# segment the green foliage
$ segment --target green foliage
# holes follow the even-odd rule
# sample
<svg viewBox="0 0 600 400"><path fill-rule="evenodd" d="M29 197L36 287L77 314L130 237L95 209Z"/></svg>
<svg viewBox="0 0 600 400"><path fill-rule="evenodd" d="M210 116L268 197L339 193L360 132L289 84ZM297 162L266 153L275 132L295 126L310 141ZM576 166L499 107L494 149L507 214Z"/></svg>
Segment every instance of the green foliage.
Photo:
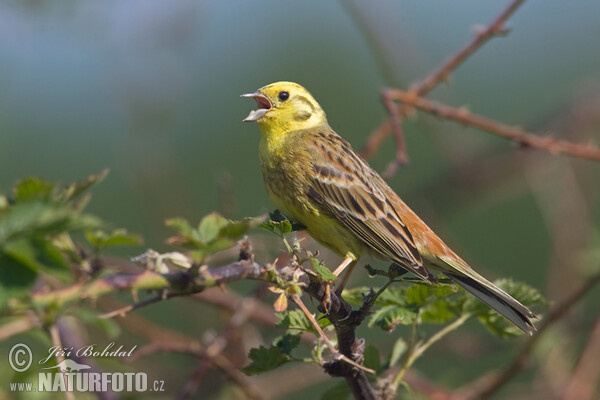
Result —
<svg viewBox="0 0 600 400"><path fill-rule="evenodd" d="M412 324L413 320L417 317L416 313L406 308L391 305L378 308L371 316L368 323L369 327L377 326L386 331L389 332L393 331L395 327L399 324L407 325Z"/></svg>
<svg viewBox="0 0 600 400"><path fill-rule="evenodd" d="M336 281L337 277L315 257L311 257L310 259L312 268L315 272L323 281L327 282L331 282Z"/></svg>
<svg viewBox="0 0 600 400"><path fill-rule="evenodd" d="M277 326L284 329L297 330L318 335L318 333L306 315L299 309L282 312L276 314L279 319ZM331 325L330 321L327 318L322 318L317 320L322 330Z"/></svg>
<svg viewBox="0 0 600 400"><path fill-rule="evenodd" d="M264 229L276 234L277 235L282 238L287 234L292 232L306 229L305 226L295 221L291 221L286 218L279 210L275 210L269 213L269 218L260 225Z"/></svg>
<svg viewBox="0 0 600 400"><path fill-rule="evenodd" d="M84 196L85 191L105 177L107 170L83 180L63 186L56 183L48 182L36 177L27 178L15 184L12 189L12 196L1 195L0 208L0 307L5 306L8 299L23 300L28 297L28 292L40 273L46 274L63 281L69 280L68 259L64 246L64 236L76 232L101 227L101 221L97 218L82 212L89 198Z"/></svg>
<svg viewBox="0 0 600 400"><path fill-rule="evenodd" d="M109 247L118 246L131 246L140 245L143 243L143 239L137 234L128 233L125 229L116 229L111 232L107 232L102 230L89 230L85 232L85 237L89 244L93 246L97 253Z"/></svg>
<svg viewBox="0 0 600 400"><path fill-rule="evenodd" d="M490 308L473 297L469 297L466 302L465 309L474 314L483 325L493 334L502 338L508 338L522 335L523 332L495 311ZM530 309L546 305L546 301L538 290L522 282L516 282L510 279L501 279L494 282L494 284L517 300L522 304Z"/></svg>
<svg viewBox="0 0 600 400"><path fill-rule="evenodd" d="M404 325L411 324L416 317L420 323L433 323L437 324L446 323L462 315L464 302L466 298L465 292L457 289L454 285L440 284L433 286L417 283L406 287L390 286L378 296L374 304L373 313L369 319L369 326L377 326L386 331L391 331L399 324ZM361 305L370 288L360 287L344 291L344 299L351 303Z"/></svg>
<svg viewBox="0 0 600 400"><path fill-rule="evenodd" d="M259 348L251 349L249 353L249 357L252 362L249 366L241 369L246 375L254 375L272 370L291 361L299 361L290 354L299 344L300 340L299 335L295 335L288 333L275 339L271 347L260 346Z"/></svg>
<svg viewBox="0 0 600 400"><path fill-rule="evenodd" d="M387 364L387 369L395 366L408 348L406 341L402 338L398 338L394 344Z"/></svg>
<svg viewBox="0 0 600 400"><path fill-rule="evenodd" d="M169 238L168 243L192 250L191 254L196 261L200 262L209 256L215 253L229 248L249 230L262 224L262 218L246 218L239 221L228 220L217 213L211 213L202 218L197 228L192 227L186 219L178 218L170 219L166 221L166 225L177 231L179 235Z"/></svg>

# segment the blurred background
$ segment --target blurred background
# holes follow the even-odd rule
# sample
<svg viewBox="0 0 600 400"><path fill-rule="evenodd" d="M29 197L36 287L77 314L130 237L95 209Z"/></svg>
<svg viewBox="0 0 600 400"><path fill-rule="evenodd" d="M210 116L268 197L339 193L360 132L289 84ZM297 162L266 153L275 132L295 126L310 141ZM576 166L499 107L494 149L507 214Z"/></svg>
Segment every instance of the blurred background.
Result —
<svg viewBox="0 0 600 400"><path fill-rule="evenodd" d="M469 41L478 25L489 23L509 2L464 1L383 1L368 4L357 1L317 2L150 0L67 1L1 0L0 9L0 192L8 192L13 182L30 174L66 183L110 167L108 178L96 189L88 210L113 224L143 235L146 245L120 254L137 255L147 247L165 251L164 239L171 233L164 225L165 218L180 216L195 222L214 209L231 218L259 215L273 209L264 191L257 157L258 127L240 122L255 104L238 96L280 79L298 82L310 90L326 111L332 127L358 150L386 115L378 94L386 86L404 88L427 75ZM584 279L587 269L598 266L600 247L599 184L600 164L523 149L491 135L418 113L405 124L410 165L400 169L388 182L420 216L464 258L490 278L512 277L540 289L552 303L561 299ZM510 33L485 45L453 73L449 82L426 96L531 131L583 143L600 141L600 2L548 0L526 2L508 22ZM566 322L558 326L537 346L535 366L503 389L498 398L521 398L535 392L543 399L570 376L598 316L599 293L593 293ZM447 388L457 388L513 359L521 340L497 341L475 322L449 336L415 365L418 374ZM224 312L189 299L179 299L142 309L136 315L197 338L218 327ZM302 399L322 393L333 382L315 366L290 371L298 386L277 387L284 379L257 378L274 398ZM176 394L195 366L194 361L182 356L154 355L148 371L165 380L169 393ZM214 372L215 380L205 380L192 398L227 398L224 379ZM281 243L264 234L254 239L258 260L271 261L280 251ZM381 172L395 155L392 137L369 162ZM388 334L359 331L385 353L402 328ZM249 328L244 335L251 346L268 340ZM354 274L354 284L371 284L363 270ZM239 285L232 288L246 294L257 285ZM138 344L135 333L124 332L125 340ZM329 266L339 260L324 252Z"/></svg>

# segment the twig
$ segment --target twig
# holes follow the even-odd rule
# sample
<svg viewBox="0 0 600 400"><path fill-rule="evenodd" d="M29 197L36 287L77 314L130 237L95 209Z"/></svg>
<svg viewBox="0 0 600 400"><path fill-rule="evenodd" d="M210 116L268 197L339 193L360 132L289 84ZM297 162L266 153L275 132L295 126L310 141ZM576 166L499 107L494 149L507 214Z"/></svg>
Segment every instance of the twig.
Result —
<svg viewBox="0 0 600 400"><path fill-rule="evenodd" d="M383 89L381 93L382 102L383 102L389 114L389 118L396 141L396 152L394 161L391 162L384 173L384 177L388 178L392 177L400 166L407 165L409 161L406 149L404 133L402 125L402 116L393 100L393 98L390 94L388 89Z"/></svg>
<svg viewBox="0 0 600 400"><path fill-rule="evenodd" d="M564 400L591 400L595 398L595 393L600 373L600 363L598 363L598 355L600 355L600 319L597 319L594 327L589 337L588 342L581 353L580 358L570 379L566 386Z"/></svg>
<svg viewBox="0 0 600 400"><path fill-rule="evenodd" d="M34 312L28 312L27 315L14 319L0 326L0 342L1 342L13 336L24 332L36 326L40 326L40 322Z"/></svg>
<svg viewBox="0 0 600 400"><path fill-rule="evenodd" d="M591 145L585 145L575 144L569 141L559 140L548 137L542 137L525 131L519 128L505 125L488 118L483 117L472 113L465 109L458 109L435 102L424 99L409 92L402 91L397 89L390 89L389 94L395 99L404 103L418 108L439 117L451 120L486 131L502 138L513 141L524 146L545 150L553 154L562 154L574 157L600 161L600 149Z"/></svg>
<svg viewBox="0 0 600 400"><path fill-rule="evenodd" d="M144 356L158 352L174 352L191 355L200 358L208 358L212 364L225 374L228 378L239 386L250 399L261 399L262 395L249 381L247 377L243 374L226 358L219 354L209 355L207 348L197 341L187 342L188 343L170 342L158 342L152 343L137 350L127 361L134 361Z"/></svg>
<svg viewBox="0 0 600 400"><path fill-rule="evenodd" d="M424 79L412 85L408 91L415 96L422 96L429 92L441 82L447 80L451 73L472 54L490 39L496 36L507 33L504 24L506 21L525 0L513 0L507 8L484 29L478 31L472 40L443 64L439 68ZM392 128L391 117L388 117L373 131L362 150L361 155L366 158L370 158L377 150ZM402 106L398 111L400 118L406 114L410 107L406 106Z"/></svg>
<svg viewBox="0 0 600 400"><path fill-rule="evenodd" d="M129 312L136 309L161 301L169 299L173 297L181 296L178 294L162 294L157 296L117 309L100 315L99 317L105 319L109 319L118 316L123 317Z"/></svg>
<svg viewBox="0 0 600 400"><path fill-rule="evenodd" d="M466 389L469 398L476 399L485 399L490 397L519 373L525 366L528 358L535 345L544 332L555 322L561 318L600 281L600 271L594 275L588 278L580 287L575 290L561 302L552 307L548 313L547 317L539 324L536 334L529 338L514 361L501 372L492 374L488 379L486 379L482 386L473 390Z"/></svg>
<svg viewBox="0 0 600 400"><path fill-rule="evenodd" d="M63 349L62 342L61 343L60 333L57 325L55 322L49 329L53 345L56 348ZM64 390L66 400L75 400L73 392L68 390ZM64 360L64 356L59 351L56 355L56 358L59 364ZM67 380L66 372L58 371L62 374L65 381Z"/></svg>
<svg viewBox="0 0 600 400"><path fill-rule="evenodd" d="M329 349L332 354L334 359L340 359L349 364L359 369L372 374L375 374L375 371L371 369L357 363L353 360L343 354L340 353L331 342L319 325L314 316L307 308L299 297L293 294L292 299L301 309L310 321L319 334L321 338L325 343Z"/></svg>

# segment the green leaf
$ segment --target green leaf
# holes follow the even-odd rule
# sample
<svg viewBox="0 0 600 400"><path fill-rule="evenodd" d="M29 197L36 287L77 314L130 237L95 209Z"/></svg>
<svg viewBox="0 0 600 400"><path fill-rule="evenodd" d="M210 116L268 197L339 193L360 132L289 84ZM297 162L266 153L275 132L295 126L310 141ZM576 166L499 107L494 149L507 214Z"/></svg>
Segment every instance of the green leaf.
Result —
<svg viewBox="0 0 600 400"><path fill-rule="evenodd" d="M100 221L96 218L88 215L78 213L65 206L34 200L15 204L8 209L0 221L0 246L7 241L32 236L38 236L51 235L69 231L74 231L94 228L100 225Z"/></svg>
<svg viewBox="0 0 600 400"><path fill-rule="evenodd" d="M422 322L436 323L440 324L448 322L452 320L457 317L461 310L451 310L448 302L444 300L440 300L429 304L422 308L420 314Z"/></svg>
<svg viewBox="0 0 600 400"><path fill-rule="evenodd" d="M393 305L403 307L407 307L407 304L405 291L399 288L388 287L378 298L376 302L377 305L385 306L389 305Z"/></svg>
<svg viewBox="0 0 600 400"><path fill-rule="evenodd" d="M257 350L256 348L250 350L249 357L252 361L250 365L241 369L246 375L254 375L275 369L288 362L291 361L290 357L282 352L278 347L265 348L264 346L260 346Z"/></svg>
<svg viewBox="0 0 600 400"><path fill-rule="evenodd" d="M13 193L15 202L20 202L30 200L46 200L50 199L56 184L46 182L37 177L28 177L21 181L16 183L13 189Z"/></svg>
<svg viewBox="0 0 600 400"><path fill-rule="evenodd" d="M297 309L295 310L286 311L279 313L275 313L279 319L277 326L284 329L295 329L306 332L314 332L314 328L310 321L302 311Z"/></svg>
<svg viewBox="0 0 600 400"><path fill-rule="evenodd" d="M125 229L116 229L109 233L101 230L87 231L85 233L86 240L98 251L110 246L129 246L140 245L143 243L143 239L137 234L128 233Z"/></svg>
<svg viewBox="0 0 600 400"><path fill-rule="evenodd" d="M0 310L4 307L9 299L23 299L28 297L29 290L34 283L37 275L35 270L25 267L21 262L10 255L0 251Z"/></svg>
<svg viewBox="0 0 600 400"><path fill-rule="evenodd" d="M315 257L311 257L310 259L311 263L313 269L316 273L323 281L327 282L331 282L336 280L337 278L334 274L317 259Z"/></svg>
<svg viewBox="0 0 600 400"><path fill-rule="evenodd" d="M358 305L362 305L363 301L363 297L371 290L367 287L356 287L349 289L344 289L342 295L343 299L352 304Z"/></svg>
<svg viewBox="0 0 600 400"><path fill-rule="evenodd" d="M204 243L209 243L214 240L219 236L220 230L228 224L227 220L219 214L215 212L207 215L201 220L198 229L198 235L200 240Z"/></svg>
<svg viewBox="0 0 600 400"><path fill-rule="evenodd" d="M398 338L394 344L390 357L388 365L388 368L394 367L398 362L402 356L406 351L408 347L406 343L403 338Z"/></svg>
<svg viewBox="0 0 600 400"><path fill-rule="evenodd" d="M374 312L368 323L368 327L377 326L386 331L390 332L399 324L407 325L411 324L414 318L416 318L416 313L408 309L392 305L383 307Z"/></svg>
<svg viewBox="0 0 600 400"><path fill-rule="evenodd" d="M276 314L279 319L276 325L281 328L286 329L293 329L311 333L318 335L314 327L308 318L301 310L296 309L282 312ZM321 329L324 329L332 323L326 318L316 319Z"/></svg>
<svg viewBox="0 0 600 400"><path fill-rule="evenodd" d="M372 369L376 371L376 373L380 373L382 369L381 364L379 352L377 348L370 344L365 347L364 356L364 366Z"/></svg>
<svg viewBox="0 0 600 400"><path fill-rule="evenodd" d="M493 334L502 338L509 338L522 335L524 333L509 321L493 310L473 297L469 297L464 306L465 310L471 312L477 316L479 321ZM547 303L538 290L522 282L516 282L510 279L502 279L494 282L494 284L530 309L539 306L545 306Z"/></svg>
<svg viewBox="0 0 600 400"><path fill-rule="evenodd" d="M268 348L263 346L250 350L249 357L252 361L250 365L242 369L243 372L248 375L253 375L271 370L291 361L296 361L291 355L291 351L295 349L300 343L300 335L296 335L288 333L275 339L272 347Z"/></svg>
<svg viewBox="0 0 600 400"><path fill-rule="evenodd" d="M287 333L280 337L279 337L274 340L273 345L280 349L283 354L291 355L292 350L294 350L300 343L300 334L295 334Z"/></svg>
<svg viewBox="0 0 600 400"><path fill-rule="evenodd" d="M63 189L61 194L62 200L66 202L74 200L90 188L96 184L100 182L107 176L109 171L108 169L104 169L104 170L98 173L90 175L90 176L80 181L72 183L68 185Z"/></svg>
<svg viewBox="0 0 600 400"><path fill-rule="evenodd" d="M347 400L351 393L350 389L348 385L344 379L328 389L321 395L320 400Z"/></svg>
<svg viewBox="0 0 600 400"><path fill-rule="evenodd" d="M282 238L287 234L292 232L294 230L292 224L279 210L275 210L269 214L269 218L260 225L260 227L276 234Z"/></svg>
<svg viewBox="0 0 600 400"><path fill-rule="evenodd" d="M424 305L426 300L429 295L430 290L429 286L419 284L415 284L405 290L406 302L410 304L414 304L418 306Z"/></svg>
<svg viewBox="0 0 600 400"><path fill-rule="evenodd" d="M260 226L264 219L263 217L255 217L251 218L245 218L239 221L228 221L226 225L220 230L220 235L225 236L232 239L237 239L241 237L247 233L251 229Z"/></svg>

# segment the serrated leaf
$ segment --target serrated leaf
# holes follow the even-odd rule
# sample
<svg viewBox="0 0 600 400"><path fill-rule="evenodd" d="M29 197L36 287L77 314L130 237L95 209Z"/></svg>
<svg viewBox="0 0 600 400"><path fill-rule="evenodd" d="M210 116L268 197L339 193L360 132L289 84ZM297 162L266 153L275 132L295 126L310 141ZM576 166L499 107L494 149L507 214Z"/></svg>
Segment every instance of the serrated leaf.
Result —
<svg viewBox="0 0 600 400"><path fill-rule="evenodd" d="M78 213L65 206L35 200L16 204L10 207L0 220L0 246L7 241L33 236L40 236L57 234L67 231L74 231L99 227L100 222L97 218L87 215Z"/></svg>
<svg viewBox="0 0 600 400"><path fill-rule="evenodd" d="M72 183L66 186L62 191L61 197L63 201L72 201L78 197L90 188L96 184L100 182L107 176L109 171L108 169L105 169L99 173L93 174L82 180L77 182Z"/></svg>
<svg viewBox="0 0 600 400"><path fill-rule="evenodd" d="M279 347L272 347L268 348L261 346L258 348L251 349L249 353L249 358L253 361L250 365L241 369L246 375L254 375L275 369L291 361L291 359L289 355L283 353Z"/></svg>
<svg viewBox="0 0 600 400"><path fill-rule="evenodd" d="M284 329L295 329L306 332L314 332L314 328L310 321L302 311L297 309L275 314L279 319L277 326Z"/></svg>
<svg viewBox="0 0 600 400"><path fill-rule="evenodd" d="M49 200L53 191L56 186L56 184L44 181L37 177L28 177L19 182L16 183L13 188L13 193L15 202L20 202L30 200Z"/></svg>
<svg viewBox="0 0 600 400"><path fill-rule="evenodd" d="M293 226L291 222L282 214L277 209L269 214L269 218L260 225L260 227L276 234L281 237L283 237L287 234L293 232Z"/></svg>
<svg viewBox="0 0 600 400"><path fill-rule="evenodd" d="M439 298L443 298L457 293L459 292L459 287L456 286L451 284L440 284L436 286L435 285L433 292L434 296Z"/></svg>
<svg viewBox="0 0 600 400"><path fill-rule="evenodd" d="M394 344L390 356L388 368L394 367L398 362L402 356L406 351L408 347L406 343L403 338L398 338Z"/></svg>
<svg viewBox="0 0 600 400"><path fill-rule="evenodd" d="M429 286L419 284L415 284L406 289L405 292L406 302L410 304L414 304L418 306L424 305L428 296L429 296L430 290Z"/></svg>
<svg viewBox="0 0 600 400"><path fill-rule="evenodd" d="M141 245L143 241L140 235L129 233L124 229L116 229L111 232L107 232L99 230L87 231L85 233L86 240L94 247L98 250L113 246L128 246Z"/></svg>
<svg viewBox="0 0 600 400"><path fill-rule="evenodd" d="M336 280L337 278L334 274L317 259L315 257L311 257L310 261L313 269L316 273L323 281L327 282L331 282Z"/></svg>
<svg viewBox="0 0 600 400"><path fill-rule="evenodd" d="M471 296L466 302L464 308L468 311L476 315L481 323L493 334L502 338L508 338L523 335L522 331L498 313ZM510 279L502 279L494 282L494 284L527 307L532 308L535 306L546 305L546 301L538 290L522 282L516 282Z"/></svg>
<svg viewBox="0 0 600 400"><path fill-rule="evenodd" d="M320 400L347 400L351 393L350 389L348 385L345 380L341 381L328 389L321 395Z"/></svg>
<svg viewBox="0 0 600 400"><path fill-rule="evenodd" d="M308 318L301 310L295 309L275 314L279 319L276 325L281 328L286 329L292 329L299 330L305 332L309 332L318 335L314 327ZM316 319L321 329L324 329L332 323L326 318Z"/></svg>
<svg viewBox="0 0 600 400"><path fill-rule="evenodd" d="M221 236L225 236L233 239L237 239L241 237L246 234L249 230L259 226L263 222L264 218L262 217L250 217L237 221L230 221L221 229L220 234Z"/></svg>
<svg viewBox="0 0 600 400"><path fill-rule="evenodd" d="M364 295L368 293L370 289L367 287L356 287L351 289L344 289L342 295L343 299L352 304L358 305L362 305Z"/></svg>
<svg viewBox="0 0 600 400"><path fill-rule="evenodd" d="M209 214L202 218L199 225L198 230L199 239L204 243L209 243L217 238L219 235L220 230L228 224L227 220L219 214L214 212Z"/></svg>
<svg viewBox="0 0 600 400"><path fill-rule="evenodd" d="M388 287L378 298L376 302L377 305L385 306L390 305L400 306L403 307L407 307L406 296L404 290L398 288Z"/></svg>
<svg viewBox="0 0 600 400"><path fill-rule="evenodd" d="M390 332L399 324L407 325L411 324L414 318L416 318L416 313L408 309L399 307L394 305L386 306L379 309L373 313L368 323L368 327L377 326L386 331Z"/></svg>
<svg viewBox="0 0 600 400"><path fill-rule="evenodd" d="M428 304L422 308L420 314L422 322L436 323L440 324L448 322L452 320L459 315L453 310L451 310L448 304L445 300L441 300Z"/></svg>
<svg viewBox="0 0 600 400"><path fill-rule="evenodd" d="M300 334L296 334L286 333L286 334L277 338L273 341L273 345L279 348L281 352L287 355L291 355L292 350L294 350L300 343Z"/></svg>

